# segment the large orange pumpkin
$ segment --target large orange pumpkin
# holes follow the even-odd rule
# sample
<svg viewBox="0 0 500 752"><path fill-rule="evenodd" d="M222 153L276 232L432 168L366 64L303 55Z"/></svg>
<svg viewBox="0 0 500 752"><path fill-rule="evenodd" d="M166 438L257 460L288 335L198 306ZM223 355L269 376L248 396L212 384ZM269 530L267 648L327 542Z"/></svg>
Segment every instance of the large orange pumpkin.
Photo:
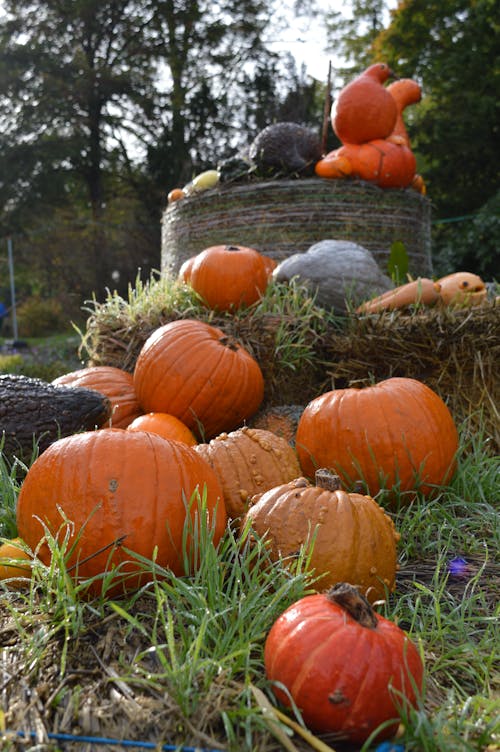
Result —
<svg viewBox="0 0 500 752"><path fill-rule="evenodd" d="M393 377L369 387L341 389L330 391L312 400L306 407L299 421L296 437L296 446L303 473L313 478L316 467L327 467L339 474L345 484L349 485L359 479L364 480L372 497L382 488L398 488L402 493L417 489L428 495L434 488L449 481L455 469L455 458L458 447L458 434L452 415L443 400L432 389L415 379Z"/></svg>
<svg viewBox="0 0 500 752"><path fill-rule="evenodd" d="M137 359L134 374L135 390L144 412L164 412L176 416L203 440L207 440L223 432L239 427L245 420L255 413L263 400L264 390L264 379L258 363L240 344L219 329L199 320L183 319L165 325L153 332L144 344Z"/></svg>
<svg viewBox="0 0 500 752"><path fill-rule="evenodd" d="M120 590L128 590L151 578L149 573L138 574L142 566L124 551L124 547L150 560L156 554L157 564L178 574L183 574L183 535L187 514L187 505L197 490L201 496L206 488L206 506L209 523L214 529L214 542L219 540L225 528L226 516L220 485L212 469L193 449L179 442L167 440L150 433L111 428L104 431L85 432L55 441L31 466L22 485L17 506L17 523L19 535L34 551L45 536L45 525L54 537L65 534L63 518L75 525L68 545L75 545L66 564L75 577L88 579L119 566L116 577L127 574L127 580L119 583ZM50 562L50 549L43 541L37 553L44 563ZM97 579L90 588L90 592L100 592L101 582ZM195 501L190 508L193 520L199 508Z"/></svg>
<svg viewBox="0 0 500 752"><path fill-rule="evenodd" d="M333 129L342 143L359 144L376 139L383 139L391 134L397 119L397 108L394 99L383 85L388 78L394 75L389 67L383 63L377 63L372 65L342 89L332 107L331 120Z"/></svg>
<svg viewBox="0 0 500 752"><path fill-rule="evenodd" d="M77 387L83 387L97 391L107 397L111 401L112 413L109 423L105 424L116 428L124 428L142 412L135 393L132 374L116 367L108 366L91 366L65 374L55 379L52 383L56 385L63 385Z"/></svg>
<svg viewBox="0 0 500 752"><path fill-rule="evenodd" d="M233 245L218 245L209 247L197 255L192 265L189 277L189 283L210 308L227 311L236 309L243 305L250 305L258 300L266 289L269 281L268 263L257 250L243 246Z"/></svg>

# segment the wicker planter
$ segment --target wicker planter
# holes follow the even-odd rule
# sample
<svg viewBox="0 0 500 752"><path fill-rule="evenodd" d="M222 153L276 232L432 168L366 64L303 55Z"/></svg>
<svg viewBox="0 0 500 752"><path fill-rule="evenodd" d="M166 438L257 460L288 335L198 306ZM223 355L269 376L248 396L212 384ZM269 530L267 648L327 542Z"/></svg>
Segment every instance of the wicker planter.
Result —
<svg viewBox="0 0 500 752"><path fill-rule="evenodd" d="M169 270L176 273L183 261L212 245L233 244L250 246L280 261L294 253L306 251L313 243L326 239L344 239L353 241L371 251L380 267L386 273L391 244L396 241L404 242L409 258L409 272L414 276L431 276L432 271L430 247L430 200L413 190L381 189L363 181L309 178L298 180L274 180L222 186L176 202L167 207L162 218L162 272Z"/></svg>

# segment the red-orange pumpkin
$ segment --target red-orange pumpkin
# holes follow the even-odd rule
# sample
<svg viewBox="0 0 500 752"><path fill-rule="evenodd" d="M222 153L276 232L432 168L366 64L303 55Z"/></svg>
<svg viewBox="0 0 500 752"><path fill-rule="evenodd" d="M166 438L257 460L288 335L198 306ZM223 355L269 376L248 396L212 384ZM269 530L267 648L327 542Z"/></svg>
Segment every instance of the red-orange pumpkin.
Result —
<svg viewBox="0 0 500 752"><path fill-rule="evenodd" d="M197 441L190 429L176 417L165 413L155 412L151 412L139 416L127 426L127 431L149 431L170 440L180 441L190 446L196 445Z"/></svg>
<svg viewBox="0 0 500 752"><path fill-rule="evenodd" d="M29 587L29 582L31 575L31 557L26 550L24 543L21 539L17 537L0 544L0 579L7 588L18 590Z"/></svg>
<svg viewBox="0 0 500 752"><path fill-rule="evenodd" d="M144 412L164 412L176 416L202 440L207 440L221 433L238 427L256 412L263 399L264 391L264 379L258 363L240 344L219 329L199 320L183 319L164 325L151 334L143 346L136 362L134 373L135 390Z"/></svg>
<svg viewBox="0 0 500 752"><path fill-rule="evenodd" d="M214 542L219 540L225 528L226 516L221 488L213 470L193 449L179 442L167 440L148 432L130 432L119 428L78 434L56 441L31 466L22 485L17 506L17 523L19 535L34 551L45 535L44 524L55 538L64 535L63 516L75 525L69 543L75 546L66 564L75 577L86 579L118 567L117 577L128 575L127 580L120 583L120 589L128 590L151 578L149 573L142 573L141 565L124 551L124 547L150 560L156 553L157 564L178 574L184 573L182 543L188 503L197 490L201 496L206 488L206 505L209 522L214 528ZM50 549L43 541L37 553L44 563L50 562ZM98 578L90 588L90 592L100 592L101 582ZM193 520L199 509L195 501L190 509Z"/></svg>
<svg viewBox="0 0 500 752"><path fill-rule="evenodd" d="M342 89L332 107L331 120L333 129L342 143L359 144L376 139L383 139L391 134L397 119L397 108L394 100L383 85L388 78L394 75L389 67L383 63L377 63L372 65Z"/></svg>
<svg viewBox="0 0 500 752"><path fill-rule="evenodd" d="M261 254L254 249L236 245L219 245L209 247L197 255L192 266L189 280L191 285L210 308L227 311L236 309L243 305L250 305L258 300L266 289L269 281L268 265Z"/></svg>
<svg viewBox="0 0 500 752"><path fill-rule="evenodd" d="M52 383L56 385L62 385L92 389L106 396L111 401L112 413L110 420L104 425L119 428L124 428L143 412L139 404L134 390L133 375L119 368L110 366L92 366L65 374L55 379Z"/></svg>
<svg viewBox="0 0 500 752"><path fill-rule="evenodd" d="M434 488L450 480L455 468L458 445L458 433L450 411L438 394L418 380L394 377L365 388L340 389L328 392L312 400L306 407L299 421L296 437L296 447L303 473L313 478L316 467L327 467L339 474L345 484L349 485L359 479L365 482L372 497L382 488L398 488L402 492L417 490L429 495Z"/></svg>
<svg viewBox="0 0 500 752"><path fill-rule="evenodd" d="M189 284L193 265L196 258L196 256L192 256L184 261L181 266L178 273L178 278L184 282Z"/></svg>
<svg viewBox="0 0 500 752"><path fill-rule="evenodd" d="M382 724L387 724L377 736L377 741L394 736L399 723L399 709L417 705L417 697L422 691L424 667L418 650L402 629L393 622L374 612L367 601L351 586L341 582L327 593L307 596L288 607L275 622L266 639L264 653L266 674L278 699L286 706L292 705L289 696L278 684L287 689L308 727L319 733L333 733L359 746Z"/></svg>

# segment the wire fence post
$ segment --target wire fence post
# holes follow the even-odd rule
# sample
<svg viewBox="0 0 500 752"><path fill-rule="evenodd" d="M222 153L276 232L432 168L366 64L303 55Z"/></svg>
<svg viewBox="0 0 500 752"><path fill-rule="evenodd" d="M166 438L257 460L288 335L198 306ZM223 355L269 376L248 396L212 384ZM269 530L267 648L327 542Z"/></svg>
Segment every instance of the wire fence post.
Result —
<svg viewBox="0 0 500 752"><path fill-rule="evenodd" d="M10 286L11 300L12 321L13 335L13 339L17 341L18 337L17 317L16 310L15 285L14 278L13 252L12 245L12 238L8 236L7 241L8 258L9 270Z"/></svg>

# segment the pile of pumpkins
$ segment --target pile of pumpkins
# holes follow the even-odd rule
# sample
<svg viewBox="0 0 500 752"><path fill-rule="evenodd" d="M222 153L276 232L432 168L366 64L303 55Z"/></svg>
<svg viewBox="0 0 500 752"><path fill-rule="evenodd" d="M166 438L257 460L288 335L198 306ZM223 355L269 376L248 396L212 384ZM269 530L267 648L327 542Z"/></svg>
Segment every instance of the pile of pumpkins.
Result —
<svg viewBox="0 0 500 752"><path fill-rule="evenodd" d="M283 704L296 703L312 730L339 732L352 741L363 741L380 725L397 717L395 703L415 705L422 687L423 667L419 651L398 626L374 612L372 607L395 588L398 535L391 517L373 497L386 488L389 501L413 499L416 489L428 496L453 476L459 439L456 427L445 402L425 384L411 378L391 378L369 387L335 390L319 395L306 406L297 424L294 445L271 431L246 425L264 402L264 380L258 362L241 344L207 322L186 318L158 327L143 344L132 374L107 365L87 367L60 377L55 384L89 387L108 397L114 410L108 425L54 441L32 464L22 485L17 504L18 539L0 547L1 575L18 588L29 582L31 551L46 565L51 561L51 538L66 543L68 573L86 587L89 598L105 592L114 597L135 590L153 576L143 560L154 560L158 568L185 575L186 554L196 566L195 532L203 514L216 546L229 524L266 540L272 558L288 563L303 546L312 546L311 565L318 577L316 593L292 605L273 626L265 643L266 672ZM269 264L257 251L228 247L203 251L185 277L200 290L214 288L203 262L216 256L221 298L228 310L253 301L239 292L244 280L258 297L269 281ZM221 255L236 260L240 275L224 277L226 260ZM394 734L394 723L387 723L380 739ZM356 663L349 657L356 644Z"/></svg>

